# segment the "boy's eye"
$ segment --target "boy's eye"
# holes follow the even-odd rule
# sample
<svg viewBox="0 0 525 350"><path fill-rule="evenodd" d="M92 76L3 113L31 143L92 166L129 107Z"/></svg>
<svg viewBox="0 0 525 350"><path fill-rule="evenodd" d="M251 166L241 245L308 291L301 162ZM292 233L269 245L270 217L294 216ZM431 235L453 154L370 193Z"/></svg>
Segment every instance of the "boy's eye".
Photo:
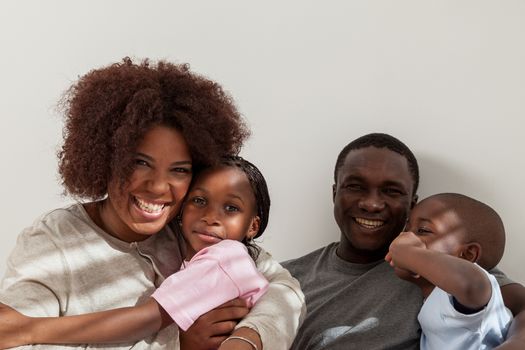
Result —
<svg viewBox="0 0 525 350"><path fill-rule="evenodd" d="M431 230L425 227L421 227L416 230L416 234L421 235L431 234L432 232Z"/></svg>
<svg viewBox="0 0 525 350"><path fill-rule="evenodd" d="M226 205L225 208L226 211L229 212L238 212L239 210L239 208L235 206L231 205Z"/></svg>

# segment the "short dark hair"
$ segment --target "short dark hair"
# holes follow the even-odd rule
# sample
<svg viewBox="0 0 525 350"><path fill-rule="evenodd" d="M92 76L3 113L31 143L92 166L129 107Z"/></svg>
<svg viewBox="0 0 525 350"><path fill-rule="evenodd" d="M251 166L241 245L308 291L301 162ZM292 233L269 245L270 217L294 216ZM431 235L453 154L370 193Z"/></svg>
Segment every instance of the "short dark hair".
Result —
<svg viewBox="0 0 525 350"><path fill-rule="evenodd" d="M175 64L165 61L151 62L146 59L136 64L130 58L124 58L122 62L93 70L78 79L65 94L61 102L65 115L64 142L59 153L59 171L66 192L78 198L100 199L106 194L109 180L114 179L122 185L128 181L133 169L133 153L146 132L155 126L161 125L174 128L181 132L189 147L194 169L212 164L225 155L238 153L249 132L231 97L217 83L190 71L188 64Z"/></svg>
<svg viewBox="0 0 525 350"><path fill-rule="evenodd" d="M462 194L454 193L440 193L424 199L422 202L428 200L437 200L450 209L454 211L461 220L467 236L465 239L468 242L476 242L480 244L482 248L480 257L477 262L480 266L487 270L491 269L497 265L503 256L505 245L505 231L503 223L498 213L488 205L478 200Z"/></svg>
<svg viewBox="0 0 525 350"><path fill-rule="evenodd" d="M419 183L419 169L417 161L411 150L402 142L393 136L383 133L370 133L354 140L347 144L338 155L334 171L334 182L337 183L337 177L339 170L344 163L347 155L350 151L369 147L386 148L405 157L408 163L410 173L414 183L413 190L413 194L415 195L417 191Z"/></svg>

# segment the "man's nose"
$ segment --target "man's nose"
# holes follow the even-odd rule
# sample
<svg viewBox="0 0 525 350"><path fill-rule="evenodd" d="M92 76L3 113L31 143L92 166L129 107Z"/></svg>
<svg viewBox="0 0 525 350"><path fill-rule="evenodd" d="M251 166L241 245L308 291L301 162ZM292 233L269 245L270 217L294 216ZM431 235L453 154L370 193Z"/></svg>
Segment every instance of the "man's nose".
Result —
<svg viewBox="0 0 525 350"><path fill-rule="evenodd" d="M359 208L368 212L375 212L382 211L385 207L385 203L384 199L381 194L377 191L369 191L359 200Z"/></svg>

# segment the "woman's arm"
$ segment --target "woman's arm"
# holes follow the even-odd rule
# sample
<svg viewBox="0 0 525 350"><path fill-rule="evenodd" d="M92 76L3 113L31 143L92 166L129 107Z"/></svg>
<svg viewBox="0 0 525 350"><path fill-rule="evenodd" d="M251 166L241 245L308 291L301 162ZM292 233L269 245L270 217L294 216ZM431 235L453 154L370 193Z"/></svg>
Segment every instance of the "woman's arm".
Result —
<svg viewBox="0 0 525 350"><path fill-rule="evenodd" d="M0 309L0 347L4 348L8 347L32 344L67 344L90 343L118 343L139 340L157 332L162 328L172 322L168 315L158 305L154 299L150 298L147 302L139 306L122 308L76 316L52 317L28 317L4 305Z"/></svg>
<svg viewBox="0 0 525 350"><path fill-rule="evenodd" d="M284 268L266 252L262 250L257 261L257 267L270 283L267 291L259 300L244 319L240 321L236 328L237 329L244 327L250 328L260 335L263 348L270 350L285 350L289 349L302 322L306 313L305 299L298 281Z"/></svg>

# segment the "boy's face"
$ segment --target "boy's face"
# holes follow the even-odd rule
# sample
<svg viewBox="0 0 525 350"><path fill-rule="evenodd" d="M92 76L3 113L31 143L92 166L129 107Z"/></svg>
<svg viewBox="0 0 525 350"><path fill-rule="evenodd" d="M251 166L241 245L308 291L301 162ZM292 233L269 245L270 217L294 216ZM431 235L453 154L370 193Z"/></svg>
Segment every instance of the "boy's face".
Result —
<svg viewBox="0 0 525 350"><path fill-rule="evenodd" d="M417 204L412 210L405 231L409 231L415 233L426 244L427 248L454 256L459 256L461 246L466 236L466 229L461 219L453 209L443 201L432 197L424 200Z"/></svg>

